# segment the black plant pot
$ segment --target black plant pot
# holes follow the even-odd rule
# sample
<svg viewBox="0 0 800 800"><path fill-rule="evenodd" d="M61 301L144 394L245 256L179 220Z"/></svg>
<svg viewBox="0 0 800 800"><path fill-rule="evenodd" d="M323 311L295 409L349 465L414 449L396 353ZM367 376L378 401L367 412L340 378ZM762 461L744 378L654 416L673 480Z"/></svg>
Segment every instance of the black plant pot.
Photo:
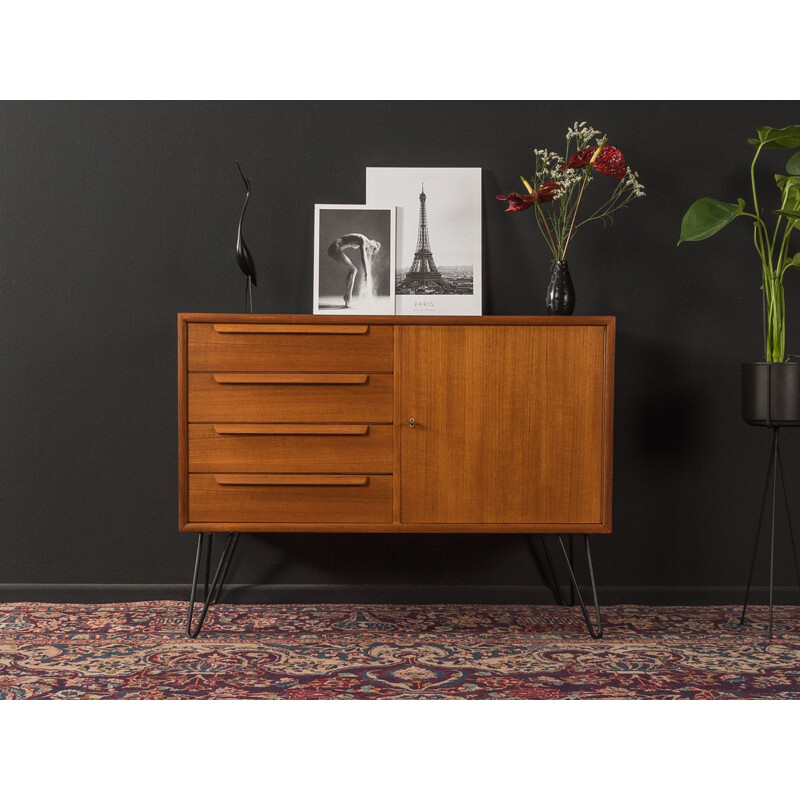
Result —
<svg viewBox="0 0 800 800"><path fill-rule="evenodd" d="M742 417L748 424L764 426L800 426L800 362L774 363L756 362L741 364L741 383Z"/></svg>

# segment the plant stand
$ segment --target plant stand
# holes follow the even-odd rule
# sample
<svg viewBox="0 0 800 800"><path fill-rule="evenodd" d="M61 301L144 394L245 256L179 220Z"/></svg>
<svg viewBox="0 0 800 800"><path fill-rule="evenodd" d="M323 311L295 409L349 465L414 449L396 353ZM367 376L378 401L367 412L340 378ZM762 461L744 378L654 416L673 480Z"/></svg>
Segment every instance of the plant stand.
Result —
<svg viewBox="0 0 800 800"><path fill-rule="evenodd" d="M790 516L790 512L780 453L780 425L770 425L773 435L771 453L767 471L759 518L750 566L742 612L739 625L744 625L757 554L761 536L768 495L771 488L771 512L769 578L769 638L773 637L773 609L774 561L777 494L778 478L780 481L786 510L788 526L798 584L800 587L800 569Z"/></svg>

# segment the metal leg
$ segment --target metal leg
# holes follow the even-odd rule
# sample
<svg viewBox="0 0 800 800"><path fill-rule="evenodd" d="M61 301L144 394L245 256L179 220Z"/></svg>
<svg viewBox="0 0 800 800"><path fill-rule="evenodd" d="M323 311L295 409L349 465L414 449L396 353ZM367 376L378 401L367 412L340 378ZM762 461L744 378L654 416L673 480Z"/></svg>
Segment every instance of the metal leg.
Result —
<svg viewBox="0 0 800 800"><path fill-rule="evenodd" d="M762 529L764 516L770 483L770 478L773 472L774 463L776 459L777 446L777 432L778 428L773 428L773 444L769 461L758 522L755 541L752 554L745 595L740 622L742 626L745 622L745 618L756 560Z"/></svg>
<svg viewBox="0 0 800 800"><path fill-rule="evenodd" d="M233 534L233 540L229 550L227 552L227 557L224 564L221 578L211 599L211 604L216 605L219 600L219 595L226 581L231 562L237 546L239 538L239 532Z"/></svg>
<svg viewBox="0 0 800 800"><path fill-rule="evenodd" d="M568 550L569 552L568 559L570 567L574 570L575 564L574 541L573 537L571 535L568 541ZM569 603L570 607L574 607L575 603L575 589L573 584L570 584L570 599Z"/></svg>
<svg viewBox="0 0 800 800"><path fill-rule="evenodd" d="M780 477L787 517L787 521L792 549L796 575L798 583L800 589L800 564L798 560L797 550L791 522L791 517L789 505L788 496L786 489L783 471L780 450L780 445L778 445L777 451L778 466L778 470Z"/></svg>
<svg viewBox="0 0 800 800"><path fill-rule="evenodd" d="M204 584L203 602L205 602L209 595L209 585L211 564L211 560L213 545L213 538L209 533L208 538L208 546L206 550Z"/></svg>
<svg viewBox="0 0 800 800"><path fill-rule="evenodd" d="M571 583L580 606L588 631L593 639L602 638L603 633L601 617L592 562L588 535L584 535L585 549L591 585L596 622L596 630L593 626L574 573L572 565L561 535L557 536L569 572Z"/></svg>
<svg viewBox="0 0 800 800"><path fill-rule="evenodd" d="M774 450L775 456L773 464L772 489L771 527L770 548L769 587L769 638L772 638L773 632L773 598L774 576L774 552L775 530L776 506L778 454L779 444L779 428L776 426L774 437Z"/></svg>
<svg viewBox="0 0 800 800"><path fill-rule="evenodd" d="M534 547L534 540L537 539L541 542L544 552L549 570L552 579L553 589L559 604L563 606L568 605L563 593L561 587L547 543L547 536L538 536L530 535L529 540L532 550Z"/></svg>
<svg viewBox="0 0 800 800"><path fill-rule="evenodd" d="M206 588L202 610L196 625L193 630L192 624L200 565L205 538L208 537L207 564L210 556L211 546L211 534L199 533L194 571L186 627L186 635L192 638L196 638L200 632L206 617L208 609L218 596L228 570L235 545L238 540L238 533L229 534L210 586L206 576Z"/></svg>

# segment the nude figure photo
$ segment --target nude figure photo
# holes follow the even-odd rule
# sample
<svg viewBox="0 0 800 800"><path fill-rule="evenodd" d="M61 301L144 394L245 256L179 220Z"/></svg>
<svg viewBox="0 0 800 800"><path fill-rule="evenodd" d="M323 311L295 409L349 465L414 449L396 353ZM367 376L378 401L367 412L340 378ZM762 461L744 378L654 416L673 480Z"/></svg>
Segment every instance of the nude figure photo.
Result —
<svg viewBox="0 0 800 800"><path fill-rule="evenodd" d="M395 212L393 208L371 208L359 206L317 205L315 209L315 256L314 313L343 314L393 314L395 282L394 267L394 240Z"/></svg>

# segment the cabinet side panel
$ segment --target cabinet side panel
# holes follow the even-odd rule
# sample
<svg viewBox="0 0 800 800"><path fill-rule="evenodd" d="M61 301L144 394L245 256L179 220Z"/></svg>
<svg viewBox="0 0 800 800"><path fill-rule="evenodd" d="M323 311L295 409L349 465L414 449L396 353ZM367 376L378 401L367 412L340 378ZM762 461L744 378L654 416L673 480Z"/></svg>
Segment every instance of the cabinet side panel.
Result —
<svg viewBox="0 0 800 800"><path fill-rule="evenodd" d="M605 329L605 360L604 405L603 488L604 495L603 504L603 522L604 530L610 532L612 528L613 463L614 405L615 370L615 319L611 318Z"/></svg>
<svg viewBox="0 0 800 800"><path fill-rule="evenodd" d="M183 529L188 521L188 485L187 481L188 467L188 424L187 403L188 399L187 376L187 330L188 326L185 320L179 314L178 319L177 361L178 397L178 467L179 529Z"/></svg>

